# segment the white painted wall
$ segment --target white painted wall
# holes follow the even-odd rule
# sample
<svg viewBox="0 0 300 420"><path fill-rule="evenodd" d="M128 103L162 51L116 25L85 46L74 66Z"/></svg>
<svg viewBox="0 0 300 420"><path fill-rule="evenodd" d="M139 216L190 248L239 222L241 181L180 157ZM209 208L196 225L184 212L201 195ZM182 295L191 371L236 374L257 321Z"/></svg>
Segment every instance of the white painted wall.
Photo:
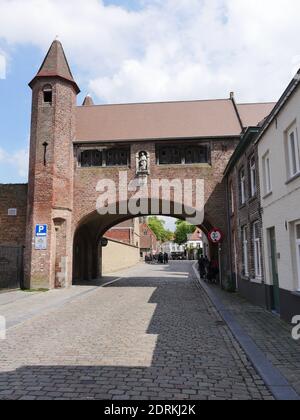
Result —
<svg viewBox="0 0 300 420"><path fill-rule="evenodd" d="M295 222L300 221L300 176L291 182L287 183L289 177L288 172L288 162L286 150L287 131L295 122L298 130L298 136L300 136L300 88L298 90L281 111L277 119L277 125L275 120L259 142L258 153L259 151L261 193L263 213L263 231L266 278L267 284L272 284L272 277L270 263L270 254L267 233L267 229L275 226L278 257L278 265L280 288L290 291L295 291L299 289L298 278L298 270L295 255L295 235L294 228ZM268 151L270 156L272 187L272 192L269 196L265 196L265 191L263 171L263 158Z"/></svg>
<svg viewBox="0 0 300 420"><path fill-rule="evenodd" d="M140 253L139 248L123 243L111 240L109 240L107 247L102 248L102 274L105 275L120 271L124 269L132 267L136 265L140 262Z"/></svg>

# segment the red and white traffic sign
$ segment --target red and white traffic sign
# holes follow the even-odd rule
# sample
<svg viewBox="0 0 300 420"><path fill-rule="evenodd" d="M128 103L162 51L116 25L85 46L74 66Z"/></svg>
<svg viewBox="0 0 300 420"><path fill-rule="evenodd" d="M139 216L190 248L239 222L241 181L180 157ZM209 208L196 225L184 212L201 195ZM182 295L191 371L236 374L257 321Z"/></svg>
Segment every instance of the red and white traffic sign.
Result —
<svg viewBox="0 0 300 420"><path fill-rule="evenodd" d="M217 228L215 228L211 230L208 235L208 239L214 244L218 244L222 242L223 238L223 234L221 230Z"/></svg>

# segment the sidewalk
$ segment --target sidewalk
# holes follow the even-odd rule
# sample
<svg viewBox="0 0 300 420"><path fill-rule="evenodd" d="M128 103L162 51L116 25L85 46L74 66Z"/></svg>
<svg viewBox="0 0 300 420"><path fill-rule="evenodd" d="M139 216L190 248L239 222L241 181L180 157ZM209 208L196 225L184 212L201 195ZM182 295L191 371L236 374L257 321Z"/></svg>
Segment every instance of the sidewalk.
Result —
<svg viewBox="0 0 300 420"><path fill-rule="evenodd" d="M234 317L246 334L252 339L268 360L286 379L296 392L300 395L300 341L293 340L291 335L292 331L292 326L283 321L277 316L270 312L264 309L251 304L236 293L229 293L220 289L217 285L206 285L211 292L215 295L224 306L227 312Z"/></svg>
<svg viewBox="0 0 300 420"><path fill-rule="evenodd" d="M34 317L56 309L73 300L92 292L99 287L94 285L92 286L74 286L68 289L52 290L45 292L34 292L14 291L0 294L0 316L5 317L7 329L22 323Z"/></svg>

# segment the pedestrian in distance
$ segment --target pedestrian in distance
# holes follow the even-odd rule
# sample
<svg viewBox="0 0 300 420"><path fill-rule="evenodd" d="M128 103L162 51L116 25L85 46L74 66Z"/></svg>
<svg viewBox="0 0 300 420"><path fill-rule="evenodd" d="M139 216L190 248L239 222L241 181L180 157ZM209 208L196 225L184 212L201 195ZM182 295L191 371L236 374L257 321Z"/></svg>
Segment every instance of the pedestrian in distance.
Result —
<svg viewBox="0 0 300 420"><path fill-rule="evenodd" d="M210 272L210 262L207 256L205 256L204 261L204 279L207 280L208 280L208 279Z"/></svg>
<svg viewBox="0 0 300 420"><path fill-rule="evenodd" d="M200 277L203 279L206 277L206 263L204 258L203 255L201 255L198 261Z"/></svg>
<svg viewBox="0 0 300 420"><path fill-rule="evenodd" d="M169 262L169 257L167 253L165 253L164 256L164 264L168 264Z"/></svg>

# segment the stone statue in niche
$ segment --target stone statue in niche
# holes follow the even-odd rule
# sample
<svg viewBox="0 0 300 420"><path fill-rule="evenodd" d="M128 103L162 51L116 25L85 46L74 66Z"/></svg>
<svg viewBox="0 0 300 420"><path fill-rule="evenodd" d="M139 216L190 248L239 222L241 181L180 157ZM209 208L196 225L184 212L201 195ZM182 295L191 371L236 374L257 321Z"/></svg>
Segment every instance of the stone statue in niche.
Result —
<svg viewBox="0 0 300 420"><path fill-rule="evenodd" d="M136 161L137 160L136 164L137 170L137 175L147 175L149 174L150 166L150 162L148 153L144 151L143 151L139 153L138 152Z"/></svg>

